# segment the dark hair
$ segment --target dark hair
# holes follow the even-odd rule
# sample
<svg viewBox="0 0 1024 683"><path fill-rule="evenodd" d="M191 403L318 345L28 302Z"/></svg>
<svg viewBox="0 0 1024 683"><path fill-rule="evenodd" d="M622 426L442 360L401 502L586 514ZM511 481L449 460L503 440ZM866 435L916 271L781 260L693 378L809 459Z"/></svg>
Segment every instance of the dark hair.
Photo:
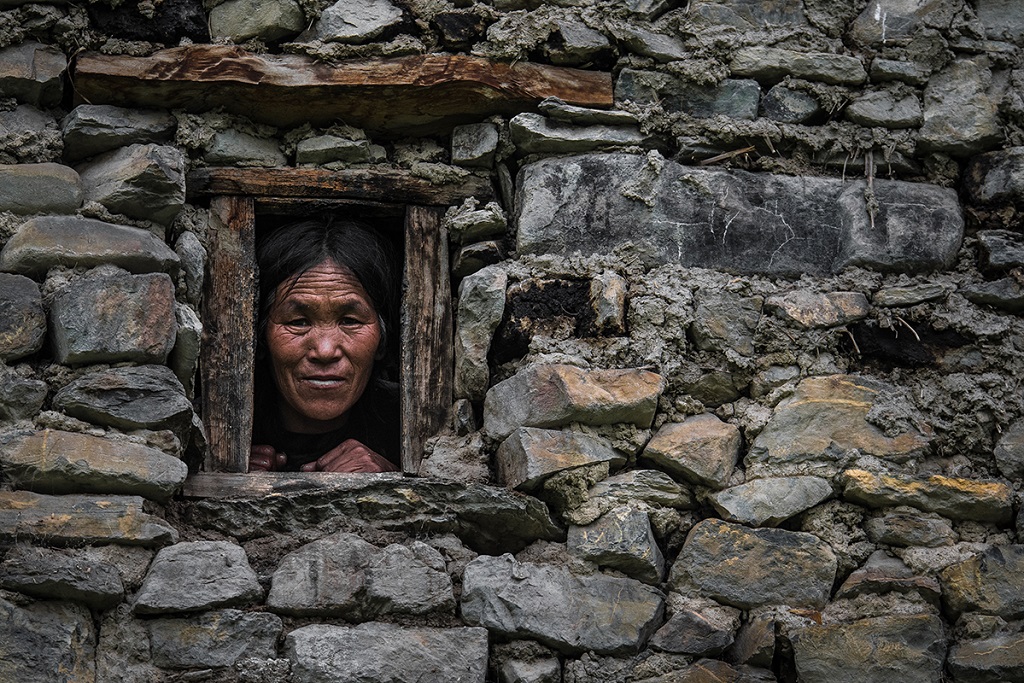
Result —
<svg viewBox="0 0 1024 683"><path fill-rule="evenodd" d="M398 279L390 245L377 233L364 224L354 221L308 220L281 227L265 238L257 248L257 260L259 271L259 302L257 340L257 349L263 349L268 315L278 286L327 261L331 261L354 275L367 293L377 312L382 332L381 346L386 349L395 325L395 303Z"/></svg>

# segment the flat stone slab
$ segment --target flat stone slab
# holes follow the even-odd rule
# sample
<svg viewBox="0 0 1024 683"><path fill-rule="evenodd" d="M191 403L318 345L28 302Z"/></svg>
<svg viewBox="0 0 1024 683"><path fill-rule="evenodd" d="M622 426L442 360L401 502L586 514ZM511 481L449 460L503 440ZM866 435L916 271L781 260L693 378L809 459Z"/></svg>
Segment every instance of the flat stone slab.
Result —
<svg viewBox="0 0 1024 683"><path fill-rule="evenodd" d="M954 644L950 650L947 664L956 681L998 681L1002 683L1021 683L1024 679L1024 635L1019 634L1001 633L985 639L961 641Z"/></svg>
<svg viewBox="0 0 1024 683"><path fill-rule="evenodd" d="M131 109L108 105L81 104L73 109L61 122L64 144L64 155L67 160L73 162L131 144L167 141L173 134L177 125L174 117L166 111Z"/></svg>
<svg viewBox="0 0 1024 683"><path fill-rule="evenodd" d="M86 200L98 202L113 212L137 219L153 221L165 226L171 223L184 204L186 159L183 153L177 147L147 143L118 148L97 157L78 168Z"/></svg>
<svg viewBox="0 0 1024 683"><path fill-rule="evenodd" d="M44 600L66 600L81 603L95 610L105 610L116 606L124 598L125 590L119 573L115 566L100 561L80 550L55 550L21 543L15 545L8 553L0 567L0 587Z"/></svg>
<svg viewBox="0 0 1024 683"><path fill-rule="evenodd" d="M631 146L639 146L649 142L649 136L642 134L637 125L593 125L581 126L550 119L544 116L528 112L515 116L509 123L511 139L521 154L554 154L577 153Z"/></svg>
<svg viewBox="0 0 1024 683"><path fill-rule="evenodd" d="M833 493L831 484L825 478L810 476L754 479L733 487L709 495L710 502L723 518L729 521L754 526L776 526L787 519L816 505L831 497Z"/></svg>
<svg viewBox="0 0 1024 683"><path fill-rule="evenodd" d="M81 180L77 172L66 166L55 163L38 163L34 164L0 165L0 210L20 214L48 213L67 214L75 212L82 204L83 192Z"/></svg>
<svg viewBox="0 0 1024 683"><path fill-rule="evenodd" d="M829 546L812 534L775 529L752 529L715 519L705 519L692 529L683 548L671 569L668 582L679 592L710 597L721 603L744 609L767 605L821 608L828 602L837 568L837 559Z"/></svg>
<svg viewBox="0 0 1024 683"><path fill-rule="evenodd" d="M670 263L738 272L794 276L834 273L852 265L886 271L915 272L950 266L961 244L964 223L957 194L952 190L932 185L875 179L873 187L877 207L872 218L868 210L865 181L750 173L741 171L687 167L654 154L645 156L611 152L547 159L523 166L517 180L518 205L515 216L518 251L525 254L619 254L619 258L634 257L649 267Z"/></svg>
<svg viewBox="0 0 1024 683"><path fill-rule="evenodd" d="M6 97L14 97L23 102L44 108L57 106L61 100L63 89L61 78L67 67L67 59L61 51L52 46L47 46L35 41L27 41L18 45L0 49L0 90Z"/></svg>
<svg viewBox="0 0 1024 683"><path fill-rule="evenodd" d="M664 601L660 591L634 580L597 574L578 576L561 566L520 563L509 554L498 557L481 555L466 566L460 612L467 622L482 626L507 638L528 638L537 640L566 654L577 655L589 650L599 654L635 654L661 624L664 610Z"/></svg>
<svg viewBox="0 0 1024 683"><path fill-rule="evenodd" d="M907 505L929 512L937 513L954 520L968 520L1006 524L1012 519L1013 507L1013 489L1001 482L990 482L936 475L924 478L895 475L876 474L862 470L847 470L842 474L843 499L869 507L880 508Z"/></svg>
<svg viewBox="0 0 1024 683"><path fill-rule="evenodd" d="M178 532L161 519L143 511L143 498L135 496L98 496L76 495L53 496L24 491L0 491L0 539L7 541L22 540L34 540L42 543L59 545L70 544L108 543L156 547L176 542Z"/></svg>
<svg viewBox="0 0 1024 683"><path fill-rule="evenodd" d="M551 476L569 469L609 462L611 467L618 468L625 463L625 457L616 452L605 439L582 433L524 427L513 432L499 447L495 456L498 484L524 491L536 490Z"/></svg>
<svg viewBox="0 0 1024 683"><path fill-rule="evenodd" d="M116 441L79 433L66 432L46 429L4 444L0 456L6 478L17 487L44 493L93 493L143 496L158 501L166 501L183 485L189 469L181 460L156 449L128 442Z"/></svg>
<svg viewBox="0 0 1024 683"><path fill-rule="evenodd" d="M285 654L292 661L291 683L343 683L356 680L368 683L392 683L398 681L458 681L464 683L484 683L487 674L488 652L488 633L483 628L405 628L389 624L370 622L353 627L316 624L295 629L285 639Z"/></svg>
<svg viewBox="0 0 1024 683"><path fill-rule="evenodd" d="M152 662L159 667L179 668L229 667L242 658L274 659L277 655L277 642L284 625L278 616L262 612L247 612L231 609L224 609L187 617L175 618L163 617L145 621L149 633Z"/></svg>
<svg viewBox="0 0 1024 683"><path fill-rule="evenodd" d="M160 549L153 561L133 604L135 614L159 614L200 611L219 607L248 605L263 598L263 591L243 549L236 544L220 541L197 541L180 543Z"/></svg>
<svg viewBox="0 0 1024 683"><path fill-rule="evenodd" d="M730 65L732 76L751 77L760 80L782 80L785 76L834 84L858 85L867 79L867 73L860 59L854 56L829 53L810 52L806 53L771 47L754 46L741 48L735 51Z"/></svg>
<svg viewBox="0 0 1024 683"><path fill-rule="evenodd" d="M104 264L115 265L133 273L172 272L177 270L180 259L166 244L150 232L142 229L73 216L42 216L26 221L0 252L0 269L40 279L53 266L82 267L88 268Z"/></svg>

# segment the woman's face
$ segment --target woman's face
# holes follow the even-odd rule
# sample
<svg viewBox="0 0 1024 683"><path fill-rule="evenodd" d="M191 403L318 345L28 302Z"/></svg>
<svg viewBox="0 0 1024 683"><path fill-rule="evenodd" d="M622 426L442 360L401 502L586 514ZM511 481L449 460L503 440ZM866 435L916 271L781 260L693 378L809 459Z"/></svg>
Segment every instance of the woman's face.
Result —
<svg viewBox="0 0 1024 683"><path fill-rule="evenodd" d="M295 278L287 280L277 287L269 314L266 335L274 380L281 399L279 403L283 428L301 433L322 433L343 426L350 410L366 389L381 340L382 333L376 309L367 293L353 274L330 261L326 261Z"/></svg>

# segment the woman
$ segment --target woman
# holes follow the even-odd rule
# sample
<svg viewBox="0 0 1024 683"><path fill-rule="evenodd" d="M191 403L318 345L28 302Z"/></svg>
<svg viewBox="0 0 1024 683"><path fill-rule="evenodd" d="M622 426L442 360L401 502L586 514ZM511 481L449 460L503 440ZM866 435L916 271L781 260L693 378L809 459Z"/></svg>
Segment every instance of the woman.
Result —
<svg viewBox="0 0 1024 683"><path fill-rule="evenodd" d="M389 337L393 337L393 314L397 278L387 245L378 235L359 223L306 221L281 228L270 235L259 247L260 292L254 432L249 471L289 470L347 472L395 472L400 461L397 386L384 380L382 369Z"/></svg>

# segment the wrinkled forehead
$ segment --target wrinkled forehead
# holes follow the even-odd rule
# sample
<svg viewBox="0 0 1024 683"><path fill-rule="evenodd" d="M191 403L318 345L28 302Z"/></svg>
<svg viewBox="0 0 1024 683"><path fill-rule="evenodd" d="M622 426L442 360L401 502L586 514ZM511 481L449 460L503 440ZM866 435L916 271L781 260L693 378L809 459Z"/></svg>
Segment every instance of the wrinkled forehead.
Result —
<svg viewBox="0 0 1024 683"><path fill-rule="evenodd" d="M349 268L339 265L332 260L325 260L317 265L287 278L275 288L272 306L276 307L290 301L301 301L308 302L316 300L326 301L343 300L361 300L375 311L373 301L358 278Z"/></svg>

